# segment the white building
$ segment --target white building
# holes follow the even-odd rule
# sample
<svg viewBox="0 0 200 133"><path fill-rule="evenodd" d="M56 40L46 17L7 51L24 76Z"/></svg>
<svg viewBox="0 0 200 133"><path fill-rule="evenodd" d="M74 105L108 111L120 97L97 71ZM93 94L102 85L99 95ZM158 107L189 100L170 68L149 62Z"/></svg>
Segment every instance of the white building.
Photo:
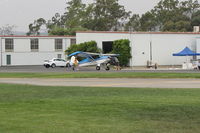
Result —
<svg viewBox="0 0 200 133"><path fill-rule="evenodd" d="M55 58L65 58L65 52L64 52L70 45L76 41L74 36L23 36L0 36L0 66L15 65L42 65L44 61L45 60Z"/></svg>
<svg viewBox="0 0 200 133"><path fill-rule="evenodd" d="M132 52L131 50L132 58L129 65L133 66L144 66L148 63L146 62L152 60L155 64L155 62L159 64L160 65L179 65L186 61L186 57L180 57L172 56L173 53L177 53L184 49L187 46L192 50L200 53L200 33L196 33L170 32L131 32L133 33L127 32L90 32L86 31L88 32L77 32L76 36L77 42L78 43L86 42L89 41L93 40L97 42L99 48L103 49L104 52L110 52L108 51L110 50L106 51L106 46L111 45L114 40L123 39L129 39L131 43ZM189 59L193 59L193 57L188 57Z"/></svg>
<svg viewBox="0 0 200 133"><path fill-rule="evenodd" d="M180 57L172 56L173 53L177 53L184 49L187 45L191 50L200 53L200 33L188 33L160 32L132 32L134 33L126 32L90 32L77 32L76 36L0 36L0 66L15 65L42 65L45 60L55 58L65 58L65 50L72 44L77 43L77 44L93 40L97 42L99 48L103 49L105 53L112 50L112 45L113 41L121 39L129 39L131 43L131 50L132 58L130 61L130 66L144 66L148 63L146 62L151 60L161 65L180 65L186 61L186 57ZM194 59L197 57L187 57L190 59ZM200 59L198 56L197 59Z"/></svg>

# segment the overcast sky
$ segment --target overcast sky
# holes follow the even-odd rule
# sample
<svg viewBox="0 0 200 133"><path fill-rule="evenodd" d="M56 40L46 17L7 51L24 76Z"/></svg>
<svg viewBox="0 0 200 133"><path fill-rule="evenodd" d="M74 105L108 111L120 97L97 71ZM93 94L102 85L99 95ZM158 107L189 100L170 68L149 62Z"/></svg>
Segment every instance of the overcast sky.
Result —
<svg viewBox="0 0 200 133"><path fill-rule="evenodd" d="M28 25L34 21L36 19L41 17L46 19L50 19L57 12L62 14L63 13L66 6L66 1L70 1L68 0L0 0L0 27L7 24L11 25L15 25L17 27L13 30L22 31L28 31ZM141 14L146 12L153 8L160 0L119 0L120 5L124 5L127 11L131 11L134 13ZM83 0L84 3L88 3L94 0Z"/></svg>

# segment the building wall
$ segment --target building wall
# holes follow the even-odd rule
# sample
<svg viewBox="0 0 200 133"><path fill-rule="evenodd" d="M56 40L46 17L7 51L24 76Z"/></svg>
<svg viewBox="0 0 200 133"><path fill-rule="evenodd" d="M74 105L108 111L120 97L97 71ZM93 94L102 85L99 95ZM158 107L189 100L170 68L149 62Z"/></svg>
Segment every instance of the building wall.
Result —
<svg viewBox="0 0 200 133"><path fill-rule="evenodd" d="M176 57L172 56L173 53L177 53L187 46L193 50L200 53L200 34L186 33L145 33L112 32L78 32L76 38L77 44L93 40L97 42L98 47L102 49L102 42L112 41L120 39L130 39L132 51L131 49L132 58L130 61L130 66L142 66L146 65L148 60L150 60L150 43L152 46L152 60L160 65L179 65L186 61L186 57ZM64 50L66 50L71 44L70 39L75 39L75 37L55 37L47 36L43 37L11 36L6 37L4 36L0 36L0 65L6 66L6 56L11 54L11 65L42 65L45 60L55 58L61 53L62 58L65 58ZM14 52L5 52L5 38L14 38ZM39 52L31 52L30 45L30 38L39 38ZM55 51L55 39L59 39L59 38L63 39L63 51ZM197 59L200 59L198 56ZM189 57L191 59L193 58Z"/></svg>
<svg viewBox="0 0 200 133"><path fill-rule="evenodd" d="M199 53L200 53L200 38L197 38L196 43L197 44L196 47L196 52ZM200 56L197 56L197 59L200 59Z"/></svg>
<svg viewBox="0 0 200 133"><path fill-rule="evenodd" d="M59 53L61 56L61 58L65 59L65 52L64 52L70 45L70 39L75 38L75 37L33 37L14 37L10 36L12 37L0 37L0 38L2 41L2 53L1 51L2 59L2 66L6 66L7 64L7 60L6 62L7 55L10 55L11 57L11 65L42 65L44 62L44 60L48 60L53 58L57 58ZM7 38L13 38L14 40L14 51L12 52L6 52L5 49L5 39ZM34 38L38 38L39 42L39 47L38 51L31 51L31 47L30 40L31 39ZM58 51L56 50L55 49L55 39L62 39L63 41L63 49Z"/></svg>
<svg viewBox="0 0 200 133"><path fill-rule="evenodd" d="M97 42L99 48L102 48L102 42L105 41L112 41L120 39L129 39L131 43L131 48L132 58L130 62L131 67L132 66L142 66L146 65L148 60L150 60L150 42L152 46L152 61L157 63L160 65L179 65L186 61L186 57L178 57L172 56L173 53L177 53L179 52L187 46L191 49L195 51L196 51L197 37L200 37L200 34L186 33L150 33L146 32L142 33L131 33L131 34L127 32L122 33L110 32L78 32L77 35L77 43L80 43L93 40ZM194 57L189 57L190 60Z"/></svg>
<svg viewBox="0 0 200 133"><path fill-rule="evenodd" d="M137 34L133 36L132 43L133 47L132 51L133 59L133 65L139 66L140 65L146 65L148 59L149 61L150 59L150 42L152 46L152 60L160 65L177 65L181 64L185 61L185 57L178 57L172 56L173 53L177 53L187 46L193 50L195 49L193 48L195 44L196 36L192 35L181 34ZM146 54L141 54L144 52ZM189 57L190 59L193 57Z"/></svg>
<svg viewBox="0 0 200 133"><path fill-rule="evenodd" d="M0 36L0 66L2 66L2 40Z"/></svg>

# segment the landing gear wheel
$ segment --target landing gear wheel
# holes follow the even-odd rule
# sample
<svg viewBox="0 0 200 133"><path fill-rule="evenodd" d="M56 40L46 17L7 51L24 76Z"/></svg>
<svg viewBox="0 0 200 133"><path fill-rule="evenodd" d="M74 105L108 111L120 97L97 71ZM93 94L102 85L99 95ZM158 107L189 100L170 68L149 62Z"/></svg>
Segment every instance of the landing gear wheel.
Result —
<svg viewBox="0 0 200 133"><path fill-rule="evenodd" d="M54 68L57 66L54 64L53 63L51 67Z"/></svg>
<svg viewBox="0 0 200 133"><path fill-rule="evenodd" d="M107 71L111 70L109 69L111 68L107 66L105 69Z"/></svg>
<svg viewBox="0 0 200 133"><path fill-rule="evenodd" d="M100 70L100 66L96 66L96 70L100 71L98 70Z"/></svg>

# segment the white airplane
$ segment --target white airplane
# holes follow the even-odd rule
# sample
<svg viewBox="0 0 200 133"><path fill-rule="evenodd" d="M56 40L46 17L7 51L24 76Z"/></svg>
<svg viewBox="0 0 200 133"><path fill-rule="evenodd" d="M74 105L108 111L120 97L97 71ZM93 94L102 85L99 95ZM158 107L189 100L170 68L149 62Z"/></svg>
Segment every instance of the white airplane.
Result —
<svg viewBox="0 0 200 133"><path fill-rule="evenodd" d="M79 61L78 65L79 67L90 66L96 66L96 70L101 70L99 69L103 68L108 71L109 69L110 71L109 63L113 58L114 57L119 56L119 54L106 54L94 53L86 52L78 51L73 53L67 56L69 57L76 56L80 58L81 58L83 59Z"/></svg>

